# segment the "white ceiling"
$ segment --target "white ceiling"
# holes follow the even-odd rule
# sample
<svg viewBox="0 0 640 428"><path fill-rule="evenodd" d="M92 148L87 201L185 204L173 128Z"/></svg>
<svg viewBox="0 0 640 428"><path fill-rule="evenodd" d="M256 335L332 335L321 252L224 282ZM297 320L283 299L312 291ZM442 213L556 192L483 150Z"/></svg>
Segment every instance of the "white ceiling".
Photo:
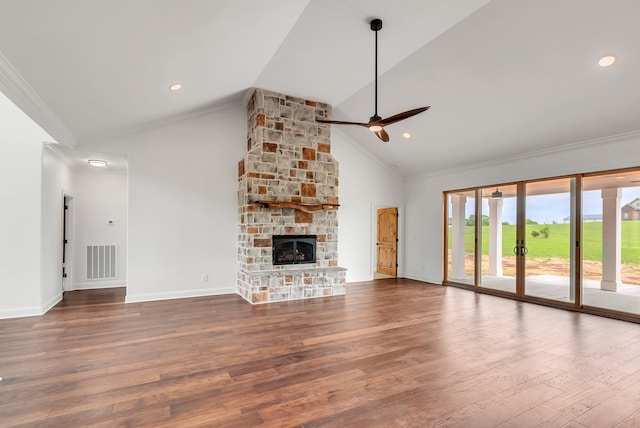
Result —
<svg viewBox="0 0 640 428"><path fill-rule="evenodd" d="M41 114L29 114L54 137L82 150L83 145L240 102L251 87L258 87L334 104L334 119L366 122L373 113L373 34L367 26L371 17L382 17L385 26L379 34L380 70L379 114L384 117L424 105L433 106L428 112L387 127L392 142L384 144L363 127L340 127L344 133L403 176L414 176L640 130L640 24L640 1L631 0L315 0L0 0L0 89L22 108L27 97ZM597 66L597 59L608 52L618 56L618 63L607 69ZM171 93L167 87L176 81L184 85L178 93ZM6 83L6 75L18 82L17 89ZM408 141L400 136L405 130L414 136Z"/></svg>

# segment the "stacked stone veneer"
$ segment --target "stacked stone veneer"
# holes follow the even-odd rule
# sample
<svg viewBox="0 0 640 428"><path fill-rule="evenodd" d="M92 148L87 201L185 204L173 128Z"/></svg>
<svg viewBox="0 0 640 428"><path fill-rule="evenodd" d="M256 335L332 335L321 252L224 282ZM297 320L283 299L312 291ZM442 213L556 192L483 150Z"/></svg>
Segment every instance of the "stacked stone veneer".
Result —
<svg viewBox="0 0 640 428"><path fill-rule="evenodd" d="M238 184L239 216L238 251L239 267L236 292L253 304L345 294L345 269L338 267L338 223L336 210L319 211L312 214L289 208L267 208L255 202L262 200L313 203L338 204L338 164L330 152L330 130L328 125L316 123L316 117L328 117L330 105L257 89L248 103L248 152L238 164ZM317 235L316 264L272 266L272 235Z"/></svg>

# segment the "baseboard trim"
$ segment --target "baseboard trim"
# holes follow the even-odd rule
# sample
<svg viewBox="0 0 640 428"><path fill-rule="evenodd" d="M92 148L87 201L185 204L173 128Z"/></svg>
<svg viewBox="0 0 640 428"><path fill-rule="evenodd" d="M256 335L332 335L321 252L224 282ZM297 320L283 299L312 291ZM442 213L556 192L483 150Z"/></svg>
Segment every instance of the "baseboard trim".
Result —
<svg viewBox="0 0 640 428"><path fill-rule="evenodd" d="M81 290L100 289L113 288L126 287L126 282L120 281L94 281L92 282L86 282L73 284L73 287L71 291Z"/></svg>
<svg viewBox="0 0 640 428"><path fill-rule="evenodd" d="M125 303L132 303L152 301L166 300L186 298L212 296L217 295L236 294L236 290L235 287L227 287L223 288L219 288L203 289L180 291L154 293L132 294L127 293L125 300Z"/></svg>
<svg viewBox="0 0 640 428"><path fill-rule="evenodd" d="M63 296L61 291L60 293L53 297L48 301L42 307L41 315L46 313L61 301L62 301Z"/></svg>
<svg viewBox="0 0 640 428"><path fill-rule="evenodd" d="M30 307L26 307L11 309L0 310L0 319L19 318L23 317L38 316L42 315L42 307L32 306Z"/></svg>
<svg viewBox="0 0 640 428"><path fill-rule="evenodd" d="M406 274L402 277L409 279L427 283L439 285L442 282L439 280L435 280L419 275L410 274Z"/></svg>

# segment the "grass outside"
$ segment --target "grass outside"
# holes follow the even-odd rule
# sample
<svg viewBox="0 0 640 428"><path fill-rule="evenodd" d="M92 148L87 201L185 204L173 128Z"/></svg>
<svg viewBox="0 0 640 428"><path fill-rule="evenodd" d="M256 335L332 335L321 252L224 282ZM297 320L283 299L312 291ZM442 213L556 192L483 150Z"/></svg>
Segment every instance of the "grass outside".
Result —
<svg viewBox="0 0 640 428"><path fill-rule="evenodd" d="M550 259L555 258L568 260L571 246L570 237L570 224L556 224L542 225L526 225L526 245L529 251L529 257ZM640 264L640 221L622 221L621 256L623 264ZM583 240L582 244L583 260L596 261L602 261L602 222L594 222L590 223L583 223ZM516 225L503 225L502 232L502 244L503 256L512 256L516 241ZM474 226L467 226L465 232L465 252L472 253L474 244ZM489 226L482 226L482 255L488 255L489 235ZM538 231L545 226L549 226L549 237L545 238L541 236L534 238L531 234L534 230Z"/></svg>

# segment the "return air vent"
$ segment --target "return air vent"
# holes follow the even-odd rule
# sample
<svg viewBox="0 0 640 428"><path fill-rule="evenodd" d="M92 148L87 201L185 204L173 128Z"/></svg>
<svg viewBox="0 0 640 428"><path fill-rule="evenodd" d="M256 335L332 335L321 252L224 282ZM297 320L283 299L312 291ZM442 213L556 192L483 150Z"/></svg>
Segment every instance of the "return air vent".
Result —
<svg viewBox="0 0 640 428"><path fill-rule="evenodd" d="M101 245L87 245L87 264L86 279L90 280L117 279L116 244L103 244Z"/></svg>

